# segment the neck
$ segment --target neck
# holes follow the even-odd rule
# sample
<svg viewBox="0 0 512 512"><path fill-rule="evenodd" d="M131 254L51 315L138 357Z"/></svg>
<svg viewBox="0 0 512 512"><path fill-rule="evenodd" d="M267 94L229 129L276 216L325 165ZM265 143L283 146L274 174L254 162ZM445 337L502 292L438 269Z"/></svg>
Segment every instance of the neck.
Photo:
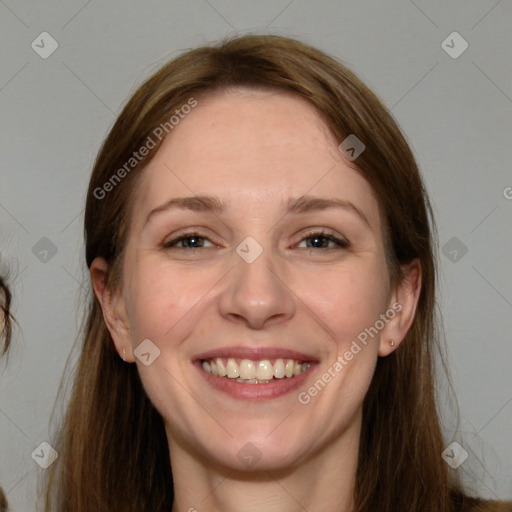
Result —
<svg viewBox="0 0 512 512"><path fill-rule="evenodd" d="M262 508L267 512L354 512L353 495L357 465L360 427L360 422L355 422L339 437L305 460L300 461L287 468L278 468L255 472L239 472L231 468L200 459L173 441L169 435L175 497L172 512L261 512Z"/></svg>

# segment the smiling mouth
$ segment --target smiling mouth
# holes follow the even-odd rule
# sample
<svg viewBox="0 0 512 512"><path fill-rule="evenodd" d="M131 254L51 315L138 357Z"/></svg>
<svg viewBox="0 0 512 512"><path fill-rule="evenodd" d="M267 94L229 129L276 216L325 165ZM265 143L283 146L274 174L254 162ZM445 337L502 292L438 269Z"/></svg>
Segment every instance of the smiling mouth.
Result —
<svg viewBox="0 0 512 512"><path fill-rule="evenodd" d="M201 368L205 373L219 377L222 377L241 384L266 384L276 381L286 379L291 379L308 371L311 366L311 362L305 361L279 358L272 360L268 359L258 360L216 357L218 358L207 359L201 360Z"/></svg>

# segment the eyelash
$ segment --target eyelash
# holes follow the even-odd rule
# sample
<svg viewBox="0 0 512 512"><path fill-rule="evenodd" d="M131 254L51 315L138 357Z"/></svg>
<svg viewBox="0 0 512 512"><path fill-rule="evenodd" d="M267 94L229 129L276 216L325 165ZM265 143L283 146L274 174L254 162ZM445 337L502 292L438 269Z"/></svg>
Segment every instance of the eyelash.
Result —
<svg viewBox="0 0 512 512"><path fill-rule="evenodd" d="M312 250L317 249L322 249L325 251L345 249L350 248L350 242L345 239L341 239L327 232L321 230L309 233L301 239L299 243L303 242L305 240L316 238L322 238L335 243L338 247L325 248L323 247L307 247L306 249ZM202 247L173 247L178 243L189 238L199 238L208 240L208 238L200 235L202 234L195 232L188 232L176 238L163 243L162 245L164 249L175 250L185 250L189 252L195 252L196 250L205 249Z"/></svg>

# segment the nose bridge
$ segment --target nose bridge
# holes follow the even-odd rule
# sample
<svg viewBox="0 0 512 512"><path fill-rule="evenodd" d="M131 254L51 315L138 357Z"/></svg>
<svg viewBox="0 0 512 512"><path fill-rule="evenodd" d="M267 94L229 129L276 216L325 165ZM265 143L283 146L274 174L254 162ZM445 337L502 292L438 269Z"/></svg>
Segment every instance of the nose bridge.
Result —
<svg viewBox="0 0 512 512"><path fill-rule="evenodd" d="M286 275L286 271L282 266L277 255L271 248L263 248L253 237L248 237L238 245L235 256L236 266L229 275L227 287L224 291L220 304L221 313L224 317L244 321L252 328L261 328L271 319L273 321L284 320L293 316L294 306L293 295L283 281Z"/></svg>

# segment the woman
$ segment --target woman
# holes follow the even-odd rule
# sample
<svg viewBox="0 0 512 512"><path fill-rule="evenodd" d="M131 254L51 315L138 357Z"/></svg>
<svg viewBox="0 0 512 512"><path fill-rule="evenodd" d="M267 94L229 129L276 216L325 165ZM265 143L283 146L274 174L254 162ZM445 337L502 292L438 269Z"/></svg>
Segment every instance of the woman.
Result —
<svg viewBox="0 0 512 512"><path fill-rule="evenodd" d="M450 473L441 455L445 448L434 398L433 358L440 347L435 316L434 230L429 202L413 156L393 119L375 96L346 68L314 48L277 36L245 36L214 47L199 48L174 59L143 84L126 105L100 150L90 183L85 214L86 258L94 288L72 395L56 447L60 457L49 470L46 510L172 511L267 510L435 512L511 510L511 506L466 497L456 473Z"/></svg>

